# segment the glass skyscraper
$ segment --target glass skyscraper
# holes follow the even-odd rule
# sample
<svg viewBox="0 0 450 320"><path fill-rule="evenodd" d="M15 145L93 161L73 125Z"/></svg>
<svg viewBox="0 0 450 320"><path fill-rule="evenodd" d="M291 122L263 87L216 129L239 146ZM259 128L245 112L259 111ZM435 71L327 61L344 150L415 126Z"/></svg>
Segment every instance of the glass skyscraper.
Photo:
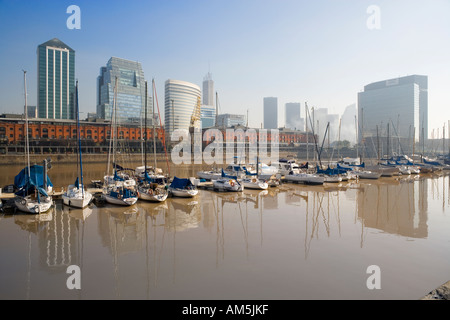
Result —
<svg viewBox="0 0 450 320"><path fill-rule="evenodd" d="M278 111L277 98L275 97L265 97L264 100L264 128L267 129L278 129Z"/></svg>
<svg viewBox="0 0 450 320"><path fill-rule="evenodd" d="M201 118L202 128L207 128L215 126L216 110L214 100L214 82L212 79L211 73L207 72L209 73L204 77L203 84L203 93L201 111Z"/></svg>
<svg viewBox="0 0 450 320"><path fill-rule="evenodd" d="M215 126L216 114L216 108L213 106L206 105L202 105L201 108L201 118L202 128L209 128Z"/></svg>
<svg viewBox="0 0 450 320"><path fill-rule="evenodd" d="M100 68L100 74L97 79L97 117L103 119L111 119L114 105L114 90L116 76L118 80L117 100L116 105L117 119L122 122L132 122L139 123L144 116L145 108L145 81L141 63L115 57L111 57L106 66ZM147 110L148 121L151 121L152 115L151 95L152 93L152 84L148 82L148 93Z"/></svg>
<svg viewBox="0 0 450 320"><path fill-rule="evenodd" d="M217 120L217 126L229 127L238 126L238 125L242 126L246 126L246 117L245 115L231 114L219 114Z"/></svg>
<svg viewBox="0 0 450 320"><path fill-rule="evenodd" d="M74 95L75 93L75 51L57 38L55 38L38 46L37 51L37 69L38 76L37 91L37 105L39 118L57 119L75 119Z"/></svg>
<svg viewBox="0 0 450 320"><path fill-rule="evenodd" d="M389 136L397 138L410 139L415 131L415 141L422 140L422 131L423 137L426 141L428 137L428 77L421 75L413 75L376 82L365 86L363 92L358 93L358 132L359 142L363 137L377 137L377 125L379 132L386 134L388 123L390 129Z"/></svg>

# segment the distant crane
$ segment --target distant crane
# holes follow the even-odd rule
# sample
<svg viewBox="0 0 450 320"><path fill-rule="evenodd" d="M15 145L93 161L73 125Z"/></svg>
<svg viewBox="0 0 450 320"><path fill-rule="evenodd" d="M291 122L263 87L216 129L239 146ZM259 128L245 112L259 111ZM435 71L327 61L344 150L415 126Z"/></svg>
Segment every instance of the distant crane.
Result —
<svg viewBox="0 0 450 320"><path fill-rule="evenodd" d="M196 122L200 121L201 117L201 100L199 96L197 98L197 102L196 106L195 106L192 114L190 123L190 127L196 127Z"/></svg>

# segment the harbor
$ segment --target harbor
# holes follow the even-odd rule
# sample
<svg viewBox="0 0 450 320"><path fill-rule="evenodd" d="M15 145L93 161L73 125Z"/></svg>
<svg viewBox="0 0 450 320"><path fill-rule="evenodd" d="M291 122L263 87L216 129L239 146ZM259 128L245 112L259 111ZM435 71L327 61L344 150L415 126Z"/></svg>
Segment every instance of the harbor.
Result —
<svg viewBox="0 0 450 320"><path fill-rule="evenodd" d="M48 212L37 215L5 212L0 215L0 249L3 258L0 295L3 299L267 299L420 299L448 280L449 261L446 254L449 241L450 176L444 170L433 173L388 177L372 180L362 179L316 185L283 182L277 187L260 190L245 189L241 192L216 192L209 183L200 184L198 194L192 198L169 197L162 203L139 201L133 206L124 207L108 204L97 205L93 202L82 210L64 205L59 197L62 187L77 177L72 165L56 163L49 172L55 191L54 205ZM82 275L81 290L74 291L66 289L67 269L71 265L79 265ZM381 268L381 290L368 290L366 267L375 264ZM84 165L85 182L100 180L105 172L104 164L88 163ZM205 165L182 165L171 169L173 174L180 177L194 177ZM21 166L11 164L0 182L4 186L11 182ZM87 187L97 195L102 189ZM270 287L270 290L255 290L261 287ZM9 197L2 191L2 197Z"/></svg>

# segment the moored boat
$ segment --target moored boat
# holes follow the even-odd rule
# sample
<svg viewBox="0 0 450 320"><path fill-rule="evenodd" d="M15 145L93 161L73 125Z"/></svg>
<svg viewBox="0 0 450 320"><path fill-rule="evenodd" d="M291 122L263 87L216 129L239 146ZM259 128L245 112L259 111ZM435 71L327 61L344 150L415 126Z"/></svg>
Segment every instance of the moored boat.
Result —
<svg viewBox="0 0 450 320"><path fill-rule="evenodd" d="M195 196L198 194L198 190L192 183L190 179L187 179L179 178L175 176L168 189L170 194L175 197L179 197L190 198Z"/></svg>

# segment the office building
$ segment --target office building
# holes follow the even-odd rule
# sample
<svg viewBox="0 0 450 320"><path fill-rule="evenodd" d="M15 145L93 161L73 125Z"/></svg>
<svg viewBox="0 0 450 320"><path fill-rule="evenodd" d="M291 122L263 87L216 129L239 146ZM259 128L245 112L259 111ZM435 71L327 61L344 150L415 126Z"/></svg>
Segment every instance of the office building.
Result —
<svg viewBox="0 0 450 320"><path fill-rule="evenodd" d="M205 105L209 106L213 106L215 105L214 98L214 82L212 79L212 75L208 71L208 74L204 77L203 84L203 95L202 104Z"/></svg>
<svg viewBox="0 0 450 320"><path fill-rule="evenodd" d="M202 105L201 108L201 120L202 128L208 128L213 127L215 126L216 116L216 109L214 106L206 105Z"/></svg>
<svg viewBox="0 0 450 320"><path fill-rule="evenodd" d="M37 51L37 105L39 118L54 119L75 119L75 108L74 104L75 94L75 51L67 45L58 39L54 38L38 46Z"/></svg>
<svg viewBox="0 0 450 320"><path fill-rule="evenodd" d="M264 109L264 128L267 129L277 129L278 127L278 109L277 98L275 97L266 97L265 96L263 105Z"/></svg>
<svg viewBox="0 0 450 320"><path fill-rule="evenodd" d="M422 141L422 136L426 141L428 137L428 77L421 75L412 75L373 83L364 86L364 91L358 93L358 132L359 142L364 137L375 137L377 134L377 125L379 132L387 133L387 127L389 124L389 136L393 137L397 140L404 139L410 139L415 131L415 141Z"/></svg>
<svg viewBox="0 0 450 320"><path fill-rule="evenodd" d="M219 114L217 118L217 126L224 127L242 126L246 126L246 122L247 120L245 115L231 114Z"/></svg>
<svg viewBox="0 0 450 320"><path fill-rule="evenodd" d="M165 129L169 139L173 131L179 129L189 130L190 127L196 127L200 128L201 108L201 90L198 85L185 81L168 79L165 83Z"/></svg>
<svg viewBox="0 0 450 320"><path fill-rule="evenodd" d="M286 103L285 106L285 127L287 128L300 130L304 130L304 119L301 119L301 107L300 103Z"/></svg>
<svg viewBox="0 0 450 320"><path fill-rule="evenodd" d="M100 74L97 79L97 118L110 120L112 116L114 104L114 96L115 80L117 76L118 82L117 99L116 104L117 120L124 124L126 122L137 123L141 122L145 115L145 82L144 75L141 64L138 62L115 57L111 57L105 66L100 68ZM150 81L147 86L147 95L148 99L147 104L147 115L148 123L151 123L152 115L152 102L151 98L152 90L152 85Z"/></svg>

